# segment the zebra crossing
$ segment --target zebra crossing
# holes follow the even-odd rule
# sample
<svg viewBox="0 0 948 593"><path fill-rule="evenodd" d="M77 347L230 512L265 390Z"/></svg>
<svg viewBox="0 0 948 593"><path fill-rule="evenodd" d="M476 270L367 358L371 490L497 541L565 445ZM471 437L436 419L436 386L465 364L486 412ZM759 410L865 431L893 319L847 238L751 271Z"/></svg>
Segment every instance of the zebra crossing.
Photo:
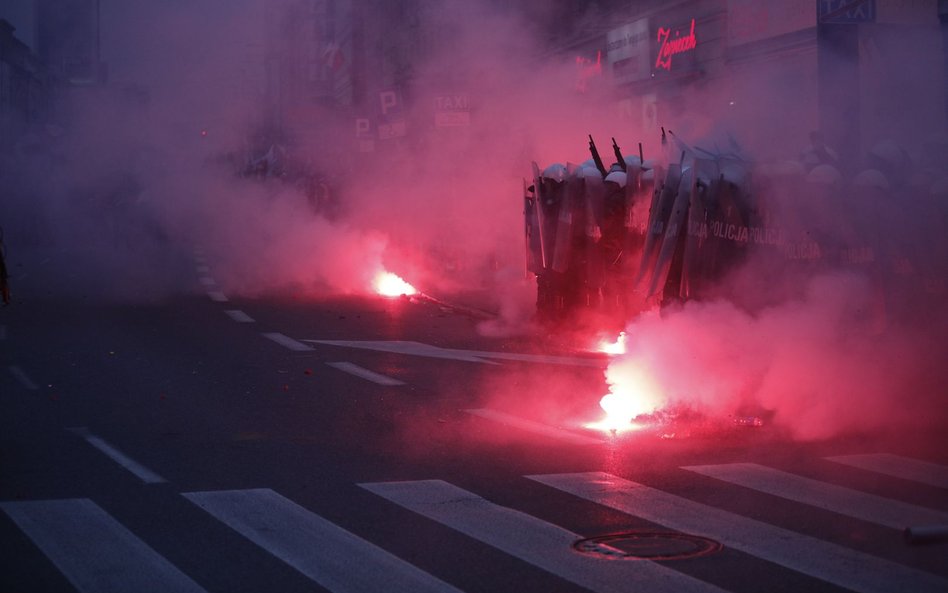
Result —
<svg viewBox="0 0 948 593"><path fill-rule="evenodd" d="M867 593L899 591L931 592L948 590L948 577L719 508L605 472L524 475L526 482L558 496L565 494L680 532L712 539L726 547L847 590ZM548 520L440 479L357 483L386 513L397 507L464 538L470 539L583 589L602 593L638 590L677 592L722 592L728 590L679 569L674 563L612 558L577 552L572 545L591 534L579 534ZM336 593L391 592L459 592L464 588L449 575L436 575L416 566L417 558L403 558L327 519L269 488L174 493L265 553L275 557L323 589ZM221 590L215 583L187 575L91 499L0 501L0 508L78 592L127 591L210 592ZM711 478L703 487L738 485L751 491L872 523L899 539L899 530L913 523L948 525L948 513L870 494L753 463L680 467L682 471ZM893 467L928 467L929 473L898 472L898 477L932 489L931 472L944 472L945 466L889 455L859 455L860 470L873 471L881 479L890 479ZM701 561L714 563L713 554Z"/></svg>

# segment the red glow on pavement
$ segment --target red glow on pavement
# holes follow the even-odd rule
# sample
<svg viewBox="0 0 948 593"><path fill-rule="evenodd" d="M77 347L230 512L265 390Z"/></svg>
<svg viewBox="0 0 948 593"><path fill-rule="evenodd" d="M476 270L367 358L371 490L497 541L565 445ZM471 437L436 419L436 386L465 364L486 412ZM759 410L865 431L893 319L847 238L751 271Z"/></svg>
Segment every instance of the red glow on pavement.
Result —
<svg viewBox="0 0 948 593"><path fill-rule="evenodd" d="M373 283L374 288L379 295L390 297L396 297L404 295L413 295L418 292L415 288L396 275L389 272L381 271L375 276Z"/></svg>
<svg viewBox="0 0 948 593"><path fill-rule="evenodd" d="M613 355L624 354L626 353L626 336L625 332L620 332L618 336L614 342L611 342L606 339L602 339L598 344L596 349L600 352Z"/></svg>

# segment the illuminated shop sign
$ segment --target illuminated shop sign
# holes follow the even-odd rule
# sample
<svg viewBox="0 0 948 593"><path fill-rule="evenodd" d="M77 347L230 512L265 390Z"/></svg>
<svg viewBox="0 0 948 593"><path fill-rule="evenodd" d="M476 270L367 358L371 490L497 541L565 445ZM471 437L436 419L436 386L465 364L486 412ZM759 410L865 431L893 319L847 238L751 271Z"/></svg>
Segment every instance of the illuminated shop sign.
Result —
<svg viewBox="0 0 948 593"><path fill-rule="evenodd" d="M690 26L690 30L687 35L682 35L681 29L676 29L661 27L658 28L656 38L658 45L657 57L654 66L656 70L662 70L670 71L672 67L672 61L674 56L692 51L696 48L695 25L695 19L691 19Z"/></svg>
<svg viewBox="0 0 948 593"><path fill-rule="evenodd" d="M649 78L651 71L651 36L648 19L640 19L607 32L605 57L606 67L615 82L621 84Z"/></svg>

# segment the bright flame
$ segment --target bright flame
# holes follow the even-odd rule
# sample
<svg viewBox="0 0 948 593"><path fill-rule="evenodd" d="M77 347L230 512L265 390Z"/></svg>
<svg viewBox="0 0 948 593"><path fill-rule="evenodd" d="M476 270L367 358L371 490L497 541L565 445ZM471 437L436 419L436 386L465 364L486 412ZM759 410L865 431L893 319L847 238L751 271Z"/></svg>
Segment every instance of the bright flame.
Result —
<svg viewBox="0 0 948 593"><path fill-rule="evenodd" d="M634 417L644 413L633 397L608 392L600 401L600 405L606 414L602 420L585 424L587 428L617 433L641 429L643 425L633 422Z"/></svg>
<svg viewBox="0 0 948 593"><path fill-rule="evenodd" d="M391 297L397 297L403 295L413 295L418 292L415 288L396 275L389 272L381 271L375 275L373 284L376 291L381 295Z"/></svg>
<svg viewBox="0 0 948 593"><path fill-rule="evenodd" d="M626 347L626 336L625 332L620 332L615 342L610 342L604 339L599 342L597 349L600 352L613 355L625 354L627 350Z"/></svg>
<svg viewBox="0 0 948 593"><path fill-rule="evenodd" d="M602 397L600 404L606 415L601 421L585 424L587 428L596 429L615 433L641 429L644 425L634 422L635 418L643 415L652 414L667 403L665 398L642 369L636 365L624 368L610 377L610 392Z"/></svg>

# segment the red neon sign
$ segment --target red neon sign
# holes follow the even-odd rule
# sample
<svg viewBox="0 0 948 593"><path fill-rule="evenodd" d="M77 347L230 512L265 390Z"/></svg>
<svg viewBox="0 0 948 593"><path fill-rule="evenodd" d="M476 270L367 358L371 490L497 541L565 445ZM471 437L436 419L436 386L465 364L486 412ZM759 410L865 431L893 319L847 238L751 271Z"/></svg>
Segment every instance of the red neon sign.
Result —
<svg viewBox="0 0 948 593"><path fill-rule="evenodd" d="M579 74L577 84L577 88L581 93L587 90L588 81L594 77L602 75L601 50L597 52L595 62L588 58L580 56L575 57L575 61L579 69Z"/></svg>
<svg viewBox="0 0 948 593"><path fill-rule="evenodd" d="M672 56L696 49L695 26L695 19L692 19L690 25L690 33L684 37L680 36L680 31L676 31L676 37L671 39L672 28L659 27L657 34L657 40L660 45L655 65L656 70L660 68L671 71Z"/></svg>

